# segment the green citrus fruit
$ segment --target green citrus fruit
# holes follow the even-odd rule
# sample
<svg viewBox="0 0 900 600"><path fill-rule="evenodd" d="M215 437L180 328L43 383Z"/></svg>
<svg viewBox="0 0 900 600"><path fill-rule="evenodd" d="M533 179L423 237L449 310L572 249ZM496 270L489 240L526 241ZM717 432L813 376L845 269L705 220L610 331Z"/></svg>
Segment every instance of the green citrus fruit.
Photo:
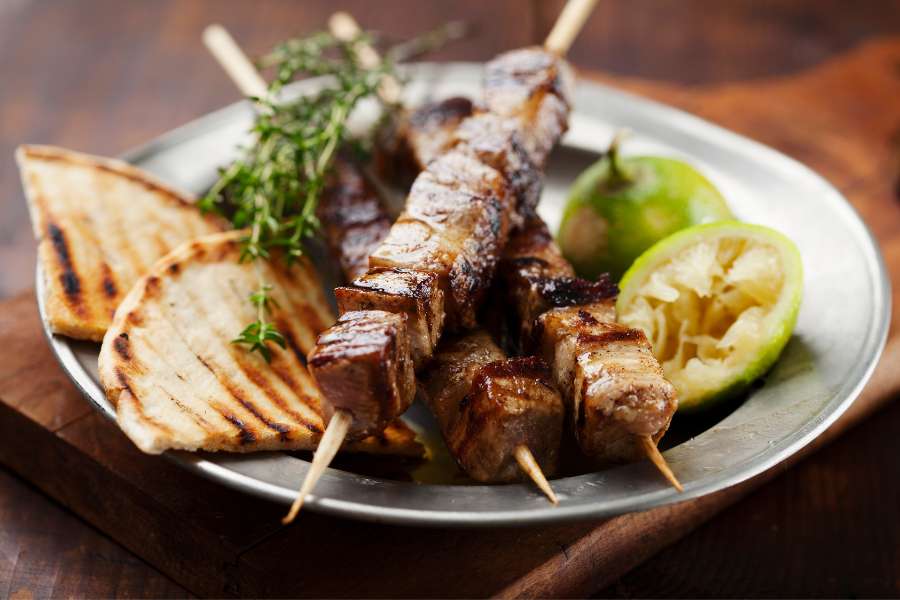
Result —
<svg viewBox="0 0 900 600"><path fill-rule="evenodd" d="M616 281L640 254L655 243L677 231L693 225L734 218L722 196L712 183L690 165L677 159L649 156L619 157L616 139L606 155L580 175L572 186L559 232L559 242L564 254L573 264L580 275L591 278L608 271Z"/></svg>
<svg viewBox="0 0 900 600"><path fill-rule="evenodd" d="M787 342L795 325L801 301L803 282L801 259L796 246L785 236L769 228L731 221L691 227L660 241L638 258L622 279L616 308L620 322L643 330L652 342L654 353L679 394L679 410L700 409L739 393L771 367Z"/></svg>

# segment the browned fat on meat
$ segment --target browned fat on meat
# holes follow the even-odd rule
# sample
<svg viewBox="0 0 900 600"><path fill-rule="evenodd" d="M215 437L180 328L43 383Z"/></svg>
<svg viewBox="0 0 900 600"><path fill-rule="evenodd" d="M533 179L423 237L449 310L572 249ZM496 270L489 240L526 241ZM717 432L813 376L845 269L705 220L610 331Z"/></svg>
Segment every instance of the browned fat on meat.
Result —
<svg viewBox="0 0 900 600"><path fill-rule="evenodd" d="M442 345L422 379L425 396L440 426L449 449L463 470L473 479L486 482L503 482L524 478L515 458L515 449L524 444L532 452L545 474L552 475L557 467L564 417L563 403L551 380L551 374L545 362L537 357L507 359L486 332L478 330Z"/></svg>
<svg viewBox="0 0 900 600"><path fill-rule="evenodd" d="M504 175L509 190L515 200L515 207L512 213L515 226L520 226L526 216L533 214L540 197L543 179L541 170L532 161L523 143L523 136L519 130L517 121L490 113L481 113L466 120L457 128L454 138L459 148L463 148L477 156L479 160L491 166Z"/></svg>
<svg viewBox="0 0 900 600"><path fill-rule="evenodd" d="M538 318L535 332L543 357L552 364L554 378L558 388L568 402L577 441L584 452L602 462L625 462L640 459L643 455L637 436L648 435L657 440L666 432L677 406L675 389L664 377L662 369L652 353L651 345L642 331L615 324L614 298L599 303L550 309Z"/></svg>
<svg viewBox="0 0 900 600"><path fill-rule="evenodd" d="M375 166L377 172L386 179L403 187L408 187L419 173L450 146L457 126L473 112L473 103L466 97L452 97L436 102L431 102L411 110L404 111L379 131L376 141Z"/></svg>
<svg viewBox="0 0 900 600"><path fill-rule="evenodd" d="M371 268L395 268L415 270L435 274L443 291L448 326L452 328L471 328L475 326L477 308L491 281L500 252L507 239L510 224L511 200L502 175L470 154L460 150L453 150L437 159L416 179L407 201L406 209L391 229L389 235L369 259Z"/></svg>
<svg viewBox="0 0 900 600"><path fill-rule="evenodd" d="M506 295L510 300L518 322L521 345L528 347L531 341L531 334L535 321L541 314L554 307L591 304L615 297L618 292L617 287L605 276L593 282L576 277L572 266L563 256L542 219L532 215L524 225L512 235L505 249L499 269Z"/></svg>
<svg viewBox="0 0 900 600"><path fill-rule="evenodd" d="M539 168L543 168L550 152L567 128L567 122L573 87L573 78L566 63L540 47L532 47L511 51L501 55L487 64L484 79L484 107L486 111L503 118L512 118L519 121L525 147L532 162Z"/></svg>
<svg viewBox="0 0 900 600"><path fill-rule="evenodd" d="M371 271L355 279L349 286L336 288L335 291L339 312L380 309L393 313L407 315L406 328L410 339L411 353L415 365L422 365L432 354L443 327L444 311L444 299L437 276L429 273L404 269L385 269Z"/></svg>
<svg viewBox="0 0 900 600"><path fill-rule="evenodd" d="M321 392L328 400L324 405L324 416L328 421L337 409L348 411L353 417L353 428L350 439L358 439L380 431L410 406L415 394L415 377L406 326L406 315L375 310L349 312L342 315L335 325L319 335L316 345L308 356L308 365Z"/></svg>
<svg viewBox="0 0 900 600"><path fill-rule="evenodd" d="M368 256L386 237L392 223L377 192L356 163L342 154L334 161L333 168L317 208L317 216L320 222L323 236L331 252L336 258L347 281L351 281L368 270Z"/></svg>

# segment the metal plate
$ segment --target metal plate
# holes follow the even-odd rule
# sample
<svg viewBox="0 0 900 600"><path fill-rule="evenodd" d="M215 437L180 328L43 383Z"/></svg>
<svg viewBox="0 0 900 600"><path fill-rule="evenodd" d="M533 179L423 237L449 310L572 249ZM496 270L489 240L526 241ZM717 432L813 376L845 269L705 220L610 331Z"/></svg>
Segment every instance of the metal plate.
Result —
<svg viewBox="0 0 900 600"><path fill-rule="evenodd" d="M529 485L433 485L384 480L330 468L305 508L345 517L405 524L463 526L542 523L643 510L704 495L748 479L790 456L816 437L851 404L871 374L886 340L890 313L889 282L878 247L860 218L837 190L805 166L773 150L680 111L600 85L580 83L570 130L551 162L540 212L555 230L568 184L604 150L616 128L628 127L636 133L627 146L628 153L654 153L689 158L719 187L740 219L773 227L792 237L801 250L805 268L804 299L795 334L762 387L755 389L735 411L703 432L667 451L666 457L686 488L682 495L669 488L648 464L635 464L553 481L561 505L553 507ZM250 122L251 108L241 102L194 121L127 154L125 158L176 186L201 194L214 181L216 168L230 161ZM279 452L243 455L170 453L166 455L185 467L228 486L288 504L308 467L308 462ZM477 64L421 65L411 69L410 101L460 94L478 97L481 71ZM99 410L112 419L115 414L98 385L96 366L98 346L48 334L48 338L64 369ZM416 406L405 417L418 426L430 426L426 411ZM294 87L299 94L316 84L311 81ZM39 298L43 283L38 272Z"/></svg>

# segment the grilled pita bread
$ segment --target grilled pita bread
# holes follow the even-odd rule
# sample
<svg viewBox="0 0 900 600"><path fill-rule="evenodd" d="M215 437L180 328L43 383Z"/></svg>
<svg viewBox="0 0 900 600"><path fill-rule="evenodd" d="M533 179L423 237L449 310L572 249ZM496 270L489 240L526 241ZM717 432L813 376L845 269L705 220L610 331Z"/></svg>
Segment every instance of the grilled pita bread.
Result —
<svg viewBox="0 0 900 600"><path fill-rule="evenodd" d="M315 343L317 335L334 321L316 274L309 262L302 259L289 268L280 260L254 264L239 262L241 231L211 235L183 245L159 261L146 276L140 279L121 303L103 342L99 358L100 379L110 401L116 405L119 425L141 450L154 454L169 449L248 452L260 450L315 449L324 430L318 391L306 367L304 358ZM271 320L287 340L286 350L271 344L272 360L269 364L261 356L231 342L238 332L257 318L248 297L258 286L257 267L272 288ZM408 427L397 421L380 436L349 445L348 450L420 457L424 450Z"/></svg>
<svg viewBox="0 0 900 600"><path fill-rule="evenodd" d="M148 174L121 161L91 156L51 146L21 146L16 153L35 235L38 241L38 258L45 280L45 304L48 323L52 331L75 338L100 341L111 321L114 310L136 280L160 258L186 240L226 229L224 222L202 215L192 204L193 198L170 188Z"/></svg>

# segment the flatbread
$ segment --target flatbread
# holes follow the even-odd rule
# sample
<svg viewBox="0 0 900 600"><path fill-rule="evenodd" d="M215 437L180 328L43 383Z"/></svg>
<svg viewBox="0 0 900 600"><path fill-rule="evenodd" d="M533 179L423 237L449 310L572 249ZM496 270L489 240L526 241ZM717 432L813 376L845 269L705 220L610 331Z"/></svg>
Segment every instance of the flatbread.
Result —
<svg viewBox="0 0 900 600"><path fill-rule="evenodd" d="M325 426L320 413L320 395L305 365L305 356L314 345L318 334L335 321L314 269L305 258L288 267L280 260L256 264L239 262L241 231L213 235L186 243L156 263L123 300L104 339L99 358L100 379L109 399L116 406L119 425L143 452L158 453L169 449L248 452L258 450L315 449ZM256 319L256 311L247 298L258 286L257 266L266 282L273 286L270 318L287 340L286 350L272 344L272 363L232 341L245 326ZM397 421L380 436L348 446L348 450L420 457L424 451L407 425Z"/></svg>
<svg viewBox="0 0 900 600"><path fill-rule="evenodd" d="M45 310L50 330L73 338L100 341L111 321L114 310L137 279L159 259L184 241L226 229L225 222L213 216L204 216L192 205L194 198L170 188L147 173L121 161L87 155L52 146L20 146L16 153L35 236L38 241L38 258L45 280Z"/></svg>

